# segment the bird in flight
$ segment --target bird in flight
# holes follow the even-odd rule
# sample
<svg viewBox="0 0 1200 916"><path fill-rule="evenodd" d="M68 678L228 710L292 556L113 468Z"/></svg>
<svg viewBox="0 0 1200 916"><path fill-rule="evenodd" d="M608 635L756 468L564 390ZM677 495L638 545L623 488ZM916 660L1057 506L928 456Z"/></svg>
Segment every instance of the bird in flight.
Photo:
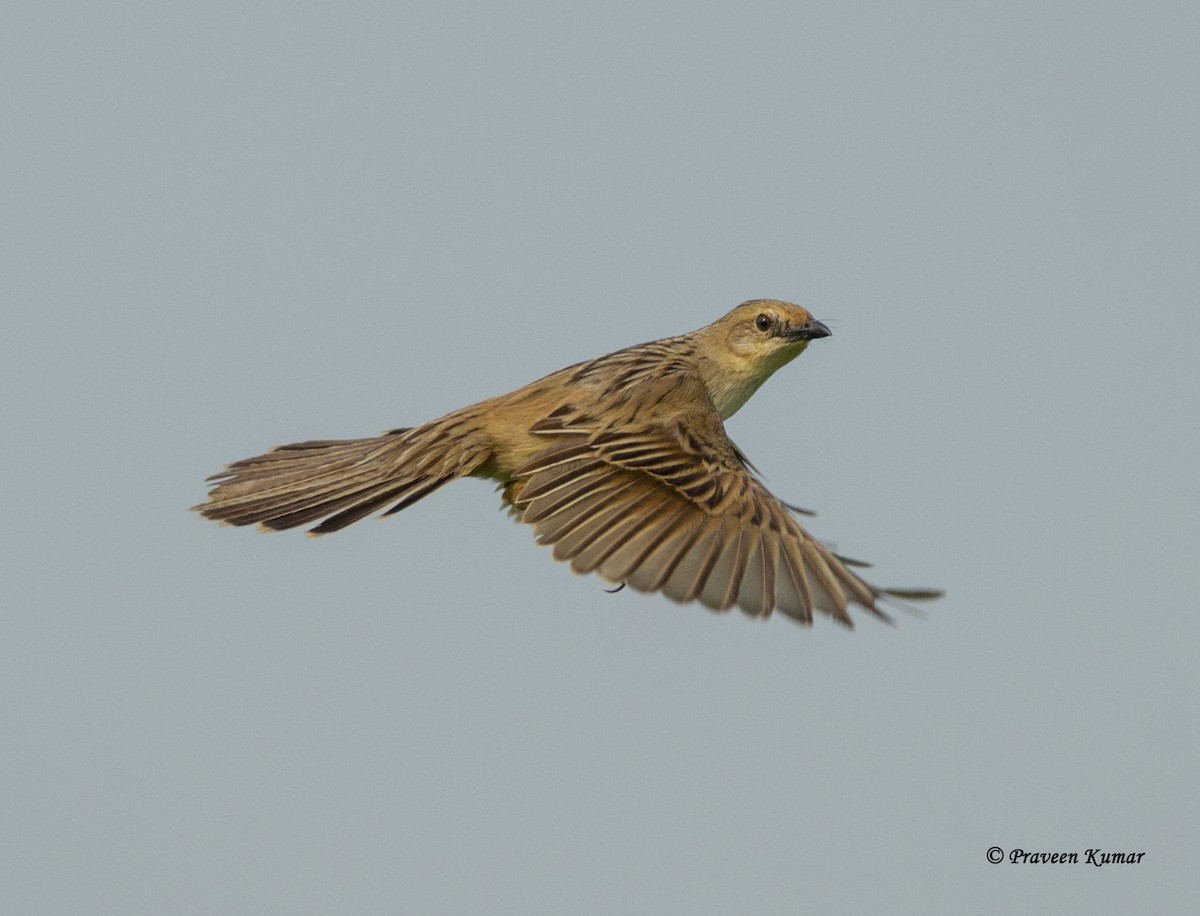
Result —
<svg viewBox="0 0 1200 916"><path fill-rule="evenodd" d="M610 583L724 611L736 606L751 617L765 618L776 610L807 626L820 612L851 628L851 603L889 621L880 604L892 599L926 600L942 594L932 589L881 589L866 582L850 567L865 565L837 555L798 524L794 508L770 494L723 425L773 373L831 331L800 305L761 298L742 303L717 321L690 333L630 347L559 370L510 393L471 405L419 426L394 429L377 437L292 443L231 464L213 477L207 502L195 507L205 518L276 531L316 523L309 534L331 533L375 512L395 514L458 477L471 476L496 481L507 509L578 573L596 572Z"/></svg>

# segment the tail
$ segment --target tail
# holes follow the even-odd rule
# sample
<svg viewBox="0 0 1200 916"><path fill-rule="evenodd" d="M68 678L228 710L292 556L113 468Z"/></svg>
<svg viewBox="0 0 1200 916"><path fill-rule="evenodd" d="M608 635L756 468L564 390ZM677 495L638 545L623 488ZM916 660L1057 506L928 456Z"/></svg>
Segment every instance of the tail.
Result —
<svg viewBox="0 0 1200 916"><path fill-rule="evenodd" d="M345 440L315 440L276 447L262 455L234 462L208 480L216 483L204 503L193 508L207 518L238 526L256 523L262 528L279 531L324 519L309 534L323 534L340 529L390 504L384 515L398 512L459 476L469 474L485 462L492 451L478 428L452 415L419 427L394 430L377 437Z"/></svg>

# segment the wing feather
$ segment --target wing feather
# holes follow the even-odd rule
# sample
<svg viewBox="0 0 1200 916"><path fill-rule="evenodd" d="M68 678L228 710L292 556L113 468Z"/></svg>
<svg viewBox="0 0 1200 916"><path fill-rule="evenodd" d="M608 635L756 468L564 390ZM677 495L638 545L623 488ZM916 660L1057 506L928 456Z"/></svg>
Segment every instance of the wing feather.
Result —
<svg viewBox="0 0 1200 916"><path fill-rule="evenodd" d="M811 625L812 621L813 600L807 574L806 564L800 549L800 541L794 537L790 538L781 538L781 545L787 579L791 586L790 595L795 595L795 602L791 609L785 604L781 609L805 625Z"/></svg>
<svg viewBox="0 0 1200 916"><path fill-rule="evenodd" d="M741 579L746 563L746 533L743 526L733 526L723 545L719 557L713 567L704 589L698 598L704 605L714 610L723 611L729 609L735 602Z"/></svg>
<svg viewBox="0 0 1200 916"><path fill-rule="evenodd" d="M553 545L587 522L590 517L605 504L605 493L600 493L586 494L568 508L541 521L535 527L538 543L542 545ZM557 554L555 559L562 559Z"/></svg>
<svg viewBox="0 0 1200 916"><path fill-rule="evenodd" d="M578 573L590 573L595 564L607 555L604 551L605 540L615 538L629 530L630 519L637 526L636 511L638 507L637 499L620 498L636 486L636 481L625 480L613 495L597 507L554 546L554 559L571 559L571 564ZM597 548L588 557L601 553L594 563L582 569L585 560L580 558L581 551L593 549Z"/></svg>
<svg viewBox="0 0 1200 916"><path fill-rule="evenodd" d="M649 551L639 558L638 565L630 571L626 579L632 587L644 592L663 591L671 597L667 587L680 562L702 534L706 525L711 523L711 519L697 518L694 512L684 509L679 511L676 523L669 526L663 537L655 542Z"/></svg>
<svg viewBox="0 0 1200 916"><path fill-rule="evenodd" d="M710 405L672 423L627 423L598 430L593 420L564 407L535 425L548 446L512 476L514 482L506 491L522 521L532 524L538 543L553 546L554 558L569 562L578 573L594 572L642 591L660 591L679 603L698 601L713 610L724 611L736 605L749 616L766 617L776 609L809 626L817 610L848 626L854 625L847 609L851 601L886 619L876 604L885 593L868 584L802 528L786 505L770 494L726 435L719 417Z"/></svg>
<svg viewBox="0 0 1200 916"><path fill-rule="evenodd" d="M724 519L712 526L697 542L695 546L680 565L678 571L683 574L683 595L676 600L685 603L696 600L704 590L718 560L725 542L725 534L728 524Z"/></svg>
<svg viewBox="0 0 1200 916"><path fill-rule="evenodd" d="M608 581L629 582L634 573L645 565L646 558L674 531L684 522L684 510L673 502L664 500L661 506L649 511L639 525L636 519L622 532L620 540L612 538L602 562L593 565Z"/></svg>
<svg viewBox="0 0 1200 916"><path fill-rule="evenodd" d="M572 477L564 478L558 486L544 492L528 504L524 521L535 524L570 509L577 503L587 498L605 495L611 495L613 491L631 485L631 481L619 479L601 468Z"/></svg>

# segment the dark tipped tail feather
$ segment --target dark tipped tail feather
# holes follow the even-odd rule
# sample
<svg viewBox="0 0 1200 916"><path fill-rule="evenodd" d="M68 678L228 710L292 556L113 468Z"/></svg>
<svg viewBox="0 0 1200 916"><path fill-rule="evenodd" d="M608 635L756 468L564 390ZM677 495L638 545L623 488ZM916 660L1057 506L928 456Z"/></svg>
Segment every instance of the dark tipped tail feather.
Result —
<svg viewBox="0 0 1200 916"><path fill-rule="evenodd" d="M343 440L316 440L280 446L261 455L231 463L225 470L208 478L215 485L204 503L193 508L207 518L234 525L257 524L265 529L280 530L324 520L309 533L320 534L336 531L387 506L386 515L402 510L455 478L471 472L486 460L489 449L454 427L458 435L450 435L444 425L436 421L420 428L395 430L378 437Z"/></svg>

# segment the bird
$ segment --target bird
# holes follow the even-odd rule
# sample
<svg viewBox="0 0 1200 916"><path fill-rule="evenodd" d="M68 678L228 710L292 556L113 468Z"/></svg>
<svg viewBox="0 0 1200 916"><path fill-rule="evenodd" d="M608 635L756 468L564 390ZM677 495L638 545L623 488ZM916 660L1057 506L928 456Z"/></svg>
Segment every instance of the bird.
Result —
<svg viewBox="0 0 1200 916"><path fill-rule="evenodd" d="M775 610L807 627L818 613L852 629L851 605L892 623L882 606L940 597L938 589L885 589L869 584L853 570L866 564L840 555L804 530L796 516L813 514L774 497L748 459L727 435L724 425L774 373L832 331L803 306L775 299L752 299L696 331L632 346L563 368L514 391L476 403L420 425L393 429L370 438L312 440L279 446L257 456L233 462L211 477L207 501L192 508L204 517L235 526L255 524L264 531L311 525L310 535L327 535L376 512L392 516L461 476L496 481L503 505L515 519L532 527L535 540L578 573L595 573L612 584L723 612L736 607L752 618L768 618Z"/></svg>

